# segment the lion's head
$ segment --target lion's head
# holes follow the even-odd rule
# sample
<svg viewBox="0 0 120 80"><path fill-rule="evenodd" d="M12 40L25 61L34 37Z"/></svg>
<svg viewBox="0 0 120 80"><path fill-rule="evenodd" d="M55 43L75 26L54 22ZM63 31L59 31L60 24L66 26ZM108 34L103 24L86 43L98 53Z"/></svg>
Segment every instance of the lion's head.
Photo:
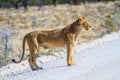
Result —
<svg viewBox="0 0 120 80"><path fill-rule="evenodd" d="M90 23L84 18L86 17L80 16L78 19L80 25L82 25L84 29L85 28L87 30L89 30L91 27Z"/></svg>

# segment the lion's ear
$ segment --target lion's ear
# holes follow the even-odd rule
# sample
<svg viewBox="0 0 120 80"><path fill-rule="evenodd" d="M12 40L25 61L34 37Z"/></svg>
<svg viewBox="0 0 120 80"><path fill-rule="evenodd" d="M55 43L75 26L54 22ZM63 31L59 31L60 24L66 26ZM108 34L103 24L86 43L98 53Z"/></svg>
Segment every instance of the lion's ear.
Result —
<svg viewBox="0 0 120 80"><path fill-rule="evenodd" d="M81 16L81 19L85 19L85 17L83 16Z"/></svg>
<svg viewBox="0 0 120 80"><path fill-rule="evenodd" d="M79 19L80 20L85 19L85 17L84 16L80 16Z"/></svg>

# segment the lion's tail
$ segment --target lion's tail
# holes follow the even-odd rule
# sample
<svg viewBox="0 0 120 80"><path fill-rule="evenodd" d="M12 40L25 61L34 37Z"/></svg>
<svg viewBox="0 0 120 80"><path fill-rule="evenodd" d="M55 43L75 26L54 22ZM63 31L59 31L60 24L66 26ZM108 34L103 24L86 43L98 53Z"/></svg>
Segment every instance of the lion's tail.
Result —
<svg viewBox="0 0 120 80"><path fill-rule="evenodd" d="M17 61L14 59L11 60L15 63L20 63L22 60L24 56L25 48L25 44L27 36L27 34L23 39L23 51L21 59L18 61Z"/></svg>

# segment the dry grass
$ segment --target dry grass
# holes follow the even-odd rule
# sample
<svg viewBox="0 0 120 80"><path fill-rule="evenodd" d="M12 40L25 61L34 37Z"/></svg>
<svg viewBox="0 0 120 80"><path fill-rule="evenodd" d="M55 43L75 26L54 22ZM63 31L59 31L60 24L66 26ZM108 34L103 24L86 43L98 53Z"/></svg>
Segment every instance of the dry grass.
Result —
<svg viewBox="0 0 120 80"><path fill-rule="evenodd" d="M108 27L113 23L112 22L107 20L106 16L109 15L112 17L120 12L120 8L118 3L120 3L120 2L111 2L105 3L99 2L101 3L92 3L83 5L83 4L75 6L71 6L67 4L62 5L58 5L57 7L50 6L46 6L42 7L40 11L37 11L37 7L30 7L29 6L28 11L25 12L23 8L21 8L18 10L12 9L12 8L8 10L9 9L0 9L0 28L10 27L14 32L15 33L13 37L12 42L13 49L9 53L10 56L8 56L10 61L10 58L17 54L19 54L22 50L22 39L25 34L31 31L39 29L53 29L62 28L66 26L66 25L71 23L72 22L80 16L85 16L90 22L92 26L92 29L89 31L88 32L84 30L82 32L81 30L80 36L78 40L78 42L79 44L83 42L87 41L100 37L105 34L109 32L107 31L114 31L118 30L120 25L119 24L116 29L116 25L114 28ZM109 23L106 21L108 21L111 22L111 23ZM105 24L106 22L108 23L109 24ZM111 30L111 29L115 29L116 30ZM2 44L2 43L0 44L1 46ZM2 54L1 52L0 54ZM114 24L113 25L114 27Z"/></svg>

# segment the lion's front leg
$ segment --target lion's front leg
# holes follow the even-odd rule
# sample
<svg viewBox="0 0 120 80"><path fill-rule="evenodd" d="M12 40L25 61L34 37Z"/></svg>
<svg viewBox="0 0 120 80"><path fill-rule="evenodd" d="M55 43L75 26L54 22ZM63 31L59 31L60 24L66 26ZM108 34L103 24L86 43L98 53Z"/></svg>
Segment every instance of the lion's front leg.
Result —
<svg viewBox="0 0 120 80"><path fill-rule="evenodd" d="M74 58L73 60L74 56L74 45L75 41L74 43L75 35L74 34L70 34L66 36L68 36L68 41L66 46L67 50L67 64L68 66L75 65Z"/></svg>
<svg viewBox="0 0 120 80"><path fill-rule="evenodd" d="M73 44L69 44L68 46L67 44L67 64L68 66L75 65L74 58L73 60L74 54L74 48Z"/></svg>

